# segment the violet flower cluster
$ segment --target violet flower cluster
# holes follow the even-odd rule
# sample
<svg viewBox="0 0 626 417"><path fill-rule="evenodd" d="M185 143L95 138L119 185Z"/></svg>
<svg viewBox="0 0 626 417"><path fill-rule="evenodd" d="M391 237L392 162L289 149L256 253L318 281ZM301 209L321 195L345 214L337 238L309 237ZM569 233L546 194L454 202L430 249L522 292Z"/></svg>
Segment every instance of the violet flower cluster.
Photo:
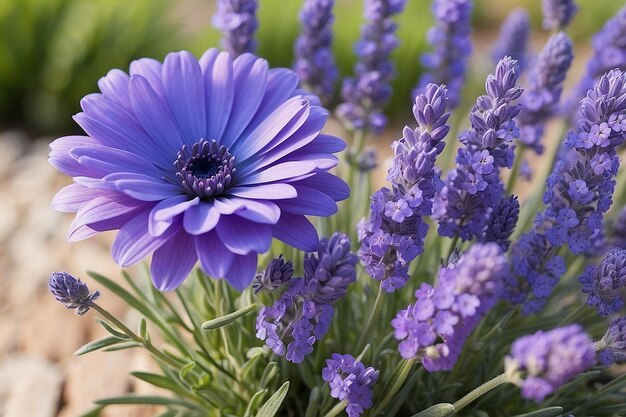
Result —
<svg viewBox="0 0 626 417"><path fill-rule="evenodd" d="M520 385L522 397L539 402L578 375L592 367L595 363L595 350L591 337L578 325L571 325L544 332L540 331L533 334L520 337L513 342L510 356L505 357L505 371L508 381Z"/></svg>
<svg viewBox="0 0 626 417"><path fill-rule="evenodd" d="M488 221L483 234L479 239L483 242L496 242L505 253L508 249L510 243L509 239L515 228L519 217L520 207L517 196L512 195L501 199L494 209L489 215Z"/></svg>
<svg viewBox="0 0 626 417"><path fill-rule="evenodd" d="M459 137L463 145L458 151L456 169L450 172L445 181L445 186L435 198L433 216L439 223L439 232L442 236L459 237L464 240L483 235L490 213L503 197L504 189L500 179L500 168L511 168L514 157L512 142L521 135L515 120L522 106L514 102L522 95L522 90L517 84L519 68L515 60L505 56L497 65L494 74L489 74L486 83L486 94L479 97L470 114L471 129L462 133Z"/></svg>
<svg viewBox="0 0 626 417"><path fill-rule="evenodd" d="M359 239L361 244L359 255L368 274L380 282L385 291L392 292L404 286L409 277L408 270L410 262L423 251L428 226L422 218L432 213L432 201L436 191L440 189L440 179L435 167L436 157L442 152L444 145L443 141L449 130L447 123L450 114L447 110L447 88L431 84L426 87L424 94L417 96L412 110L418 126L413 130L406 126L403 131L403 138L393 143L394 157L387 178L392 188L383 187L372 196L370 219L359 224Z"/></svg>
<svg viewBox="0 0 626 417"><path fill-rule="evenodd" d="M223 33L221 43L223 49L235 56L248 52L253 53L256 51L257 42L254 38L254 34L258 27L258 22L256 16L256 12L258 5L258 0L217 0L217 10L212 19L212 24Z"/></svg>
<svg viewBox="0 0 626 417"><path fill-rule="evenodd" d="M372 367L365 367L361 361L357 361L352 355L333 353L332 358L326 360L326 366L322 371L322 377L324 381L328 382L331 390L330 395L338 400L347 402L346 412L349 417L358 417L367 409L371 408L373 404L373 396L372 387L378 380L379 376L379 372Z"/></svg>
<svg viewBox="0 0 626 417"><path fill-rule="evenodd" d="M626 361L626 317L619 317L611 322L605 334L601 340L595 344L598 350L600 362L607 366L613 363Z"/></svg>
<svg viewBox="0 0 626 417"><path fill-rule="evenodd" d="M376 133L380 133L386 125L387 119L382 110L392 94L390 83L395 74L393 63L389 59L391 52L397 47L398 43L395 33L397 26L392 19L394 15L400 13L404 8L406 0L365 0L364 16L368 22L361 28L361 38L355 46L355 51L358 57L358 61L355 66L355 77L344 79L341 95L345 102L337 106L337 115L353 130L370 130Z"/></svg>
<svg viewBox="0 0 626 417"><path fill-rule="evenodd" d="M573 0L542 0L543 24L543 28L547 30L556 30L565 28L571 21L578 10L578 7Z"/></svg>
<svg viewBox="0 0 626 417"><path fill-rule="evenodd" d="M528 14L525 9L517 8L508 15L501 27L499 37L494 47L491 55L495 63L507 55L517 60L521 72L525 69L527 57L527 48L530 31L530 22Z"/></svg>
<svg viewBox="0 0 626 417"><path fill-rule="evenodd" d="M528 78L528 85L521 99L522 109L517 119L521 130L520 142L540 155L543 151L543 146L541 142L544 133L545 123L556 113L561 95L566 74L573 60L573 47L570 39L563 31L551 36L536 61Z"/></svg>
<svg viewBox="0 0 626 417"><path fill-rule="evenodd" d="M587 304L596 308L601 315L606 316L617 312L624 307L624 293L626 290L626 250L617 248L610 251L598 266L589 266L579 279L582 286L581 291L589 295Z"/></svg>
<svg viewBox="0 0 626 417"><path fill-rule="evenodd" d="M328 330L334 313L332 305L346 294L347 287L356 280L355 268L357 261L357 256L350 252L350 240L346 234L336 233L329 239L321 239L316 253L308 254L304 260L304 277L288 279L286 290L273 305L264 307L259 313L256 323L256 336L278 355L285 355L287 360L300 364L313 350L313 344L324 336Z"/></svg>
<svg viewBox="0 0 626 417"><path fill-rule="evenodd" d="M566 142L567 147L576 151L579 157L569 166L562 160L558 160L548 182L543 201L547 206L544 212L538 214L533 231L522 236L512 249L513 273L508 281L505 297L516 303L524 303L524 313L537 312L542 308L566 268L562 258L554 256L561 246L568 244L571 251L577 254L585 253L593 243L592 236L601 229L604 213L610 208L619 162L615 149L626 139L626 130L622 124L626 117L626 74L618 70L613 70L604 76L582 101L577 133L570 133Z"/></svg>
<svg viewBox="0 0 626 417"><path fill-rule="evenodd" d="M270 292L274 292L289 281L292 277L294 271L293 266L291 261L285 261L282 254L277 258L273 259L262 273L256 275L252 283L252 287L256 295L263 290Z"/></svg>
<svg viewBox="0 0 626 417"><path fill-rule="evenodd" d="M97 299L100 295L99 291L95 291L94 293L90 293L88 286L80 280L65 272L55 272L50 275L48 286L49 290L57 301L61 302L69 309L75 309L77 314L82 316L88 312L90 308L90 304Z"/></svg>
<svg viewBox="0 0 626 417"><path fill-rule="evenodd" d="M305 0L298 17L301 23L301 33L295 44L295 56L294 71L298 74L301 84L318 96L323 104L327 104L332 100L338 75L338 71L335 65L331 47L333 37L332 30L334 0Z"/></svg>
<svg viewBox="0 0 626 417"><path fill-rule="evenodd" d="M508 268L506 259L500 247L496 243L474 244L458 261L440 269L435 287L424 282L415 293L417 301L398 313L391 323L394 330L394 337L400 341L398 348L402 357L406 359L420 357L424 368L431 372L452 369L460 354L466 339L484 316L496 303Z"/></svg>
<svg viewBox="0 0 626 417"><path fill-rule="evenodd" d="M471 29L470 23L472 7L472 0L433 0L432 9L436 22L435 26L428 31L428 40L434 48L434 52L422 55L422 63L426 69L419 82L417 89L413 92L414 96L430 83L445 84L449 90L449 108L454 108L459 104L461 90L464 83L468 60L472 50L470 35Z"/></svg>

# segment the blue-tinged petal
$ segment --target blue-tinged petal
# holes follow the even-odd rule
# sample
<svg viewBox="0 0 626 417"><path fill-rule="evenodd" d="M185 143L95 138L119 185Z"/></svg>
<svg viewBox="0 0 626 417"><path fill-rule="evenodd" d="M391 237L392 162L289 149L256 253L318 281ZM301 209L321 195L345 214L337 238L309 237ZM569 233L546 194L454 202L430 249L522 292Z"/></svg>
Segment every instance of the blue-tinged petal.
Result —
<svg viewBox="0 0 626 417"><path fill-rule="evenodd" d="M219 198L214 199L214 205L221 215L230 215L234 213L239 210L244 210L246 206L242 203L236 203L227 198L221 197L217 197Z"/></svg>
<svg viewBox="0 0 626 417"><path fill-rule="evenodd" d="M139 75L148 81L149 84L159 97L165 100L165 96L162 79L162 63L154 59L148 58L142 58L131 62L129 73L131 76L135 75Z"/></svg>
<svg viewBox="0 0 626 417"><path fill-rule="evenodd" d="M200 67L195 57L188 50L175 53L171 53L166 56L162 70L163 84L167 102L184 137L183 141L190 146L200 139L206 139L206 115L204 83Z"/></svg>
<svg viewBox="0 0 626 417"><path fill-rule="evenodd" d="M145 201L154 201L161 200L181 194L181 189L177 186L156 178L146 175L130 173L113 173L104 177L103 180L108 183L113 185L116 189L134 198Z"/></svg>
<svg viewBox="0 0 626 417"><path fill-rule="evenodd" d="M101 196L105 193L114 193L116 192L89 188L77 183L73 183L58 191L54 197L51 204L54 209L63 212L69 213L78 211L82 205L96 198Z"/></svg>
<svg viewBox="0 0 626 417"><path fill-rule="evenodd" d="M151 263L151 274L154 285L161 291L167 291L176 289L184 280L188 276L198 259L196 253L194 237L189 235L184 230L180 230L158 249L154 252Z"/></svg>
<svg viewBox="0 0 626 417"><path fill-rule="evenodd" d="M152 236L148 230L148 223L150 211L146 210L138 215L120 228L111 248L111 254L114 260L122 267L127 267L139 261L150 253L162 246L166 241L178 231L179 227L171 227L162 235L158 237Z"/></svg>
<svg viewBox="0 0 626 417"><path fill-rule="evenodd" d="M74 119L89 136L102 145L125 150L135 154L143 156L162 168L166 169L170 169L172 165L172 157L155 145L155 143L136 122L134 126L119 126L112 123L106 124L84 113L80 113L74 116Z"/></svg>
<svg viewBox="0 0 626 417"><path fill-rule="evenodd" d="M331 135L321 134L314 139L310 146L315 147L315 152L322 152L335 153L343 151L346 147L345 141L337 137Z"/></svg>
<svg viewBox="0 0 626 417"><path fill-rule="evenodd" d="M345 182L340 178L326 172L320 172L315 175L299 181L291 184L295 186L300 185L318 190L331 197L335 201L341 201L347 199L350 195L350 189L346 182Z"/></svg>
<svg viewBox="0 0 626 417"><path fill-rule="evenodd" d="M240 185L260 184L278 181L282 181L310 173L316 169L316 163L309 161L292 161L271 166L259 172L245 176L239 182Z"/></svg>
<svg viewBox="0 0 626 417"><path fill-rule="evenodd" d="M196 252L201 264L203 270L210 276L214 278L221 278L225 277L233 262L236 256L225 247L215 232L209 232L195 237L195 244Z"/></svg>
<svg viewBox="0 0 626 417"><path fill-rule="evenodd" d="M98 174L97 170L94 170L89 167L83 166L70 154L71 149L78 146L88 146L93 144L92 140L86 136L65 136L55 140L49 145L51 150L49 154L49 162L57 169L67 175L75 177L76 176L81 176L96 177Z"/></svg>
<svg viewBox="0 0 626 417"><path fill-rule="evenodd" d="M282 161L292 161L302 163L308 162L314 164L315 168L325 171L329 170L334 167L338 164L338 158L333 155L325 153L313 153L307 152L304 148L297 151L282 159Z"/></svg>
<svg viewBox="0 0 626 417"><path fill-rule="evenodd" d="M118 69L113 69L108 72L107 75L99 79L98 83L98 87L105 97L122 107L128 112L132 112L132 108L130 104L130 99L128 89L129 75L126 73Z"/></svg>
<svg viewBox="0 0 626 417"><path fill-rule="evenodd" d="M171 226L176 216L184 212L188 209L199 204L200 200L198 197L192 199L187 195L179 195L161 201L151 210L148 227L149 233L155 236L160 236Z"/></svg>
<svg viewBox="0 0 626 417"><path fill-rule="evenodd" d="M278 184L263 184L246 187L247 186L239 186L228 190L228 193L232 195L244 198L258 199L263 200L273 200L293 198L297 196L297 192L295 188L288 184L276 183Z"/></svg>
<svg viewBox="0 0 626 417"><path fill-rule="evenodd" d="M235 143L232 147L232 151L237 157L238 161L244 161L256 154L267 145L274 140L283 141L306 120L308 102L297 97L286 102L282 105L266 118L251 132ZM284 128L286 132L282 137L277 137Z"/></svg>
<svg viewBox="0 0 626 417"><path fill-rule="evenodd" d="M205 51L199 60L199 64L201 69L204 76L212 67L220 52L218 48L211 48Z"/></svg>
<svg viewBox="0 0 626 417"><path fill-rule="evenodd" d="M197 205L193 206L186 210L183 219L183 228L189 233L193 235L199 235L208 232L214 228L220 218L220 212L214 206L213 202L202 201Z"/></svg>
<svg viewBox="0 0 626 417"><path fill-rule="evenodd" d="M172 114L165 102L159 97L145 79L138 75L133 75L130 80L130 90L132 107L138 120L149 136L172 157L172 163L183 144L183 139Z"/></svg>
<svg viewBox="0 0 626 417"><path fill-rule="evenodd" d="M270 231L270 226L249 221L240 217L239 216L222 216L218 224L215 229L220 239L226 248L235 254L244 255L253 252L265 252L269 249L272 239L272 235Z"/></svg>
<svg viewBox="0 0 626 417"><path fill-rule="evenodd" d="M239 206L243 206L244 210L239 210L234 214L257 223L270 224L274 224L279 220L281 213L280 207L274 203L270 201L247 199L232 196L225 200L227 200L233 204Z"/></svg>
<svg viewBox="0 0 626 417"><path fill-rule="evenodd" d="M297 74L289 69L283 68L273 68L268 71L266 91L259 109L250 124L252 126L256 126L259 124L285 101L294 96L294 92L298 85L299 81Z"/></svg>
<svg viewBox="0 0 626 417"><path fill-rule="evenodd" d="M213 139L220 141L222 137L230 116L233 105L234 97L233 68L233 63L230 55L226 52L221 52L212 59L207 58L203 73L205 84L205 95L207 114L207 139Z"/></svg>
<svg viewBox="0 0 626 417"><path fill-rule="evenodd" d="M165 173L153 164L147 161L140 156L120 149L91 144L90 146L78 146L71 149L70 154L82 165L94 169L102 176L116 172L131 172L138 173L155 177L162 177Z"/></svg>
<svg viewBox="0 0 626 417"><path fill-rule="evenodd" d="M266 90L266 83L268 71L268 62L253 55L245 53L241 55L233 61L233 80L235 87L233 105L226 129L223 134L220 143L230 148L234 144L238 141L242 132L246 129L254 115L258 110Z"/></svg>
<svg viewBox="0 0 626 417"><path fill-rule="evenodd" d="M230 269L226 274L225 278L235 289L242 291L246 289L254 277L256 272L257 264L257 253L251 253L243 256L235 256Z"/></svg>
<svg viewBox="0 0 626 417"><path fill-rule="evenodd" d="M327 216L334 215L337 211L337 206L334 200L326 194L320 191L310 188L302 186L295 186L299 196L293 199L279 201L278 204L282 211L294 214L304 215Z"/></svg>
<svg viewBox="0 0 626 417"><path fill-rule="evenodd" d="M319 242L319 238L315 228L305 216L286 213L282 213L279 221L276 225L272 226L272 236L298 249L308 252L312 252L316 250Z"/></svg>

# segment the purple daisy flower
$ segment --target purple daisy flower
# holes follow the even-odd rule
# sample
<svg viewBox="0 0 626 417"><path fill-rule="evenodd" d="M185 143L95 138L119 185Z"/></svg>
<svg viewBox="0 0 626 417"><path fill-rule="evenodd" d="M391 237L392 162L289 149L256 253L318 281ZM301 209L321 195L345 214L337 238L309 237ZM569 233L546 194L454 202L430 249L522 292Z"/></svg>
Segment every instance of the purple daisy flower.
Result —
<svg viewBox="0 0 626 417"><path fill-rule="evenodd" d="M98 82L101 93L87 95L81 102L82 111L74 118L89 136L68 136L57 139L51 144L50 163L62 172L74 178L74 183L62 189L52 201L58 211L77 213L68 235L70 241L82 240L104 231L120 230L112 246L112 258L123 267L130 266L153 252L151 270L155 287L170 291L180 285L198 260L206 273L215 278L226 278L236 289L243 290L256 274L257 254L269 250L273 236L301 250L314 251L318 244L317 232L305 215L329 216L337 211L336 201L346 199L350 191L343 181L327 172L338 160L331 154L344 148L344 142L336 137L319 134L329 114L316 97L297 90L298 76L285 68L269 69L266 61L247 53L234 59L226 52L210 49L198 60L187 51L168 54L163 64L151 59L140 59L130 64L130 75L114 69Z"/></svg>

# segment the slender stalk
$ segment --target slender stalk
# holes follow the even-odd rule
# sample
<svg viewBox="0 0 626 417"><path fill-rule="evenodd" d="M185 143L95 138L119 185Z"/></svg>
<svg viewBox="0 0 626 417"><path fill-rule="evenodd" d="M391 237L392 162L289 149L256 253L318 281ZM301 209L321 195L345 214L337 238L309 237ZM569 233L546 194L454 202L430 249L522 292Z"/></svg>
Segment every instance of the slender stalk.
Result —
<svg viewBox="0 0 626 417"><path fill-rule="evenodd" d="M522 144L519 144L518 147L519 150L517 154L514 159L514 164L510 172L507 182L506 191L505 195L510 195L515 186L523 160L523 155L526 149L526 146Z"/></svg>
<svg viewBox="0 0 626 417"><path fill-rule="evenodd" d="M454 411L456 414L472 402L488 392L501 385L508 382L506 377L504 373L503 373L486 382L473 390L453 404Z"/></svg>
<svg viewBox="0 0 626 417"><path fill-rule="evenodd" d="M449 262L450 258L454 252L455 249L457 245L459 238L459 237L457 234L452 240L449 247L445 260L446 266Z"/></svg>
<svg viewBox="0 0 626 417"><path fill-rule="evenodd" d="M513 315L517 310L516 308L513 308L509 310L509 311L496 325L492 327L490 331L481 339L481 343L486 341L495 333L502 329L506 323L510 320Z"/></svg>
<svg viewBox="0 0 626 417"><path fill-rule="evenodd" d="M337 404L322 417L334 417L338 415L345 409L347 405L346 401L341 401L341 402Z"/></svg>
<svg viewBox="0 0 626 417"><path fill-rule="evenodd" d="M399 362L390 378L384 386L383 391L385 394L372 411L370 416L374 417L383 410L386 405L391 401L402 387L410 372L414 363L414 359L410 359L408 360L403 360Z"/></svg>
<svg viewBox="0 0 626 417"><path fill-rule="evenodd" d="M367 320L365 328L362 331L357 343L357 351L362 349L365 343L367 337L369 337L369 333L373 320L374 316L376 315L382 304L383 292L382 285L379 285L378 293L377 294L374 305Z"/></svg>
<svg viewBox="0 0 626 417"><path fill-rule="evenodd" d="M574 321L575 319L579 318L582 313L583 313L587 306L585 303L583 303L562 320L558 323L556 327L560 327L570 323Z"/></svg>
<svg viewBox="0 0 626 417"><path fill-rule="evenodd" d="M119 328L122 332L128 336L134 341L142 345L156 358L176 370L180 369L181 364L154 347L151 343L138 335L105 309L94 302L90 302L90 307L96 311L104 318L112 323Z"/></svg>

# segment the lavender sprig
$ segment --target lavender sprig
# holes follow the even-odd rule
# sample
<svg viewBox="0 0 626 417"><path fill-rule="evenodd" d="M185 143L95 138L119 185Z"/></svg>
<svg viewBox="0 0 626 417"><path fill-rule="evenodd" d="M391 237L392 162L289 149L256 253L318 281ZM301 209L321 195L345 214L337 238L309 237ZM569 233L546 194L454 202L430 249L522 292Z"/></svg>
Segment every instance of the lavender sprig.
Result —
<svg viewBox="0 0 626 417"><path fill-rule="evenodd" d="M546 30L553 30L564 29L571 21L578 10L578 7L573 0L542 0L543 22L543 28Z"/></svg>
<svg viewBox="0 0 626 417"><path fill-rule="evenodd" d="M322 377L324 381L328 382L331 390L331 396L347 403L346 411L349 417L358 417L367 409L371 408L373 404L373 396L372 387L378 380L379 376L379 372L372 367L365 367L363 363L356 360L352 355L333 353L332 358L325 361L327 365L322 371Z"/></svg>
<svg viewBox="0 0 626 417"><path fill-rule="evenodd" d="M456 169L449 173L444 187L434 200L433 217L439 221L439 233L444 236L457 237L466 240L482 235L486 226L489 214L497 205L505 191L500 179L500 168L511 168L514 157L512 142L521 135L515 120L522 107L514 102L522 95L522 90L517 84L519 68L515 60L505 56L497 65L494 74L489 74L486 83L486 94L479 97L470 114L471 129L461 134L460 139L464 146L458 150Z"/></svg>
<svg viewBox="0 0 626 417"><path fill-rule="evenodd" d="M512 264L514 269L505 292L506 298L516 303L524 303L523 312L528 313L536 312L541 309L565 270L563 259L555 256L559 248L567 244L573 253L581 254L589 250L593 242L592 236L601 229L604 213L611 207L615 178L620 164L615 149L626 139L626 131L622 130L619 120L626 117L626 74L618 70L613 70L601 78L599 82L582 101L577 133L571 132L566 141L566 146L576 152L577 158L569 165L567 160L558 160L549 179L543 201L547 206L544 212L537 215L534 229L521 237L512 250Z"/></svg>
<svg viewBox="0 0 626 417"><path fill-rule="evenodd" d="M391 292L403 287L408 279L408 270L410 262L423 252L424 240L429 226L422 219L431 214L433 197L440 186L440 180L435 167L436 157L442 152L444 145L443 141L449 130L447 123L450 114L447 110L447 88L431 84L425 88L425 93L417 96L413 108L413 112L418 126L413 130L405 126L403 132L403 138L393 144L394 158L387 177L391 184L391 189L383 187L372 196L371 213L370 218L360 224L360 243L359 255L367 273L375 279L380 281L384 291Z"/></svg>
<svg viewBox="0 0 626 417"><path fill-rule="evenodd" d="M626 317L619 317L611 322L603 338L596 344L596 348L598 349L600 362L605 365L609 365L615 362L622 362L626 361Z"/></svg>
<svg viewBox="0 0 626 417"><path fill-rule="evenodd" d="M303 86L319 96L322 104L327 104L333 99L338 72L334 62L331 46L333 36L332 31L334 0L305 0L299 15L302 31L295 44L295 57L294 70L298 75Z"/></svg>
<svg viewBox="0 0 626 417"><path fill-rule="evenodd" d="M93 293L90 293L88 286L80 280L65 272L53 272L49 278L48 287L56 300L62 303L69 309L75 309L77 314L82 316L88 312L91 307L91 303L101 296L98 290Z"/></svg>
<svg viewBox="0 0 626 417"><path fill-rule="evenodd" d="M212 19L212 24L222 32L221 46L233 55L237 56L247 52L254 53L256 50L257 43L254 38L254 34L258 27L258 22L256 16L256 12L258 5L257 0L217 0L217 11Z"/></svg>
<svg viewBox="0 0 626 417"><path fill-rule="evenodd" d="M589 295L587 304L596 308L601 315L606 316L617 312L623 308L624 304L623 293L626 289L626 250L617 248L610 251L598 266L589 266L579 279L582 285L581 291Z"/></svg>
<svg viewBox="0 0 626 417"><path fill-rule="evenodd" d="M415 95L430 83L445 84L449 91L449 105L452 110L459 104L461 90L464 83L467 64L472 48L470 37L471 28L470 23L472 4L471 0L435 0L432 5L432 11L435 17L436 25L428 31L428 40L434 48L434 52L422 55L422 62L427 71L423 74L413 95Z"/></svg>
<svg viewBox="0 0 626 417"><path fill-rule="evenodd" d="M404 8L406 0L365 0L364 16L368 22L361 28L361 38L355 48L358 60L355 66L355 77L344 79L341 95L345 102L337 106L337 114L351 130L370 130L379 134L387 124L387 118L381 111L390 98L392 91L390 83L395 74L393 63L389 59L391 52L397 47L398 43L395 33L397 26L392 19L393 15L400 13Z"/></svg>
<svg viewBox="0 0 626 417"><path fill-rule="evenodd" d="M529 81L525 93L521 99L522 109L518 117L518 121L521 132L520 142L533 150L538 154L543 153L543 146L541 142L544 132L546 122L555 114L560 98L566 74L573 60L573 53L572 42L565 33L560 32L551 36L538 58L529 75Z"/></svg>
<svg viewBox="0 0 626 417"><path fill-rule="evenodd" d="M501 26L500 35L494 47L491 55L495 63L507 55L517 60L521 72L525 69L527 54L526 50L528 42L530 30L530 23L528 14L525 9L517 8L512 11Z"/></svg>

